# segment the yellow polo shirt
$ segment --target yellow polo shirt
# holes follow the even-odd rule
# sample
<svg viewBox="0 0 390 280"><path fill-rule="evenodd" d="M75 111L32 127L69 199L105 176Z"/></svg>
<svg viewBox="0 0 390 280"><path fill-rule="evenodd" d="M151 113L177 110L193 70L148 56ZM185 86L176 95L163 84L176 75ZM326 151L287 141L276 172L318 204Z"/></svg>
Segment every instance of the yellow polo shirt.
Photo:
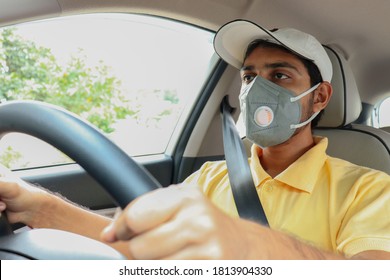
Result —
<svg viewBox="0 0 390 280"><path fill-rule="evenodd" d="M358 166L346 161L328 156L325 152L329 141L325 138L314 137L316 145L275 178L271 178L264 170L260 164L259 157L262 153L262 149L253 144L251 151L250 166L256 188L271 228L285 232L325 250L336 252L351 256L366 250L379 250L390 251L390 176L382 172ZM197 184L212 201L225 212L232 216L239 217L236 208L230 187L225 161L206 162L196 173L187 178L186 183Z"/></svg>

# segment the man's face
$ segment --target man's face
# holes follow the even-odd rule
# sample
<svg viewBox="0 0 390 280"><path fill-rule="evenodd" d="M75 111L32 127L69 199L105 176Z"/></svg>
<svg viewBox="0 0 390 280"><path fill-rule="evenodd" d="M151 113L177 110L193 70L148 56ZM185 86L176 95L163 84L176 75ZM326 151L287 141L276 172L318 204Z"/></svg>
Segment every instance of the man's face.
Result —
<svg viewBox="0 0 390 280"><path fill-rule="evenodd" d="M310 78L307 69L302 62L294 55L282 50L274 48L262 48L260 47L253 50L253 52L248 56L244 62L240 72L241 79L243 84L249 84L256 76L260 76L280 86L288 89L298 95L307 90L311 87ZM309 94L301 99L300 101L303 107L303 115L301 116L302 120L305 120L312 115L312 103L313 95Z"/></svg>

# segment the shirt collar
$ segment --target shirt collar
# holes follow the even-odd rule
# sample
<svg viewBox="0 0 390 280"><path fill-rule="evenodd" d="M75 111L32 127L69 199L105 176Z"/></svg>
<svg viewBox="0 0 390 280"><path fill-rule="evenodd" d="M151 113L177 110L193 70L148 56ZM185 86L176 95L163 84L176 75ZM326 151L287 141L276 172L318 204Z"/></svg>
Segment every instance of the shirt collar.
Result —
<svg viewBox="0 0 390 280"><path fill-rule="evenodd" d="M318 175L327 158L326 151L329 139L316 136L314 138L315 145L285 170L273 179L282 182L294 188L311 193L314 187L318 177ZM256 186L261 185L264 181L272 179L265 171L261 165L259 158L262 154L263 150L256 145L252 145L250 164L253 178Z"/></svg>

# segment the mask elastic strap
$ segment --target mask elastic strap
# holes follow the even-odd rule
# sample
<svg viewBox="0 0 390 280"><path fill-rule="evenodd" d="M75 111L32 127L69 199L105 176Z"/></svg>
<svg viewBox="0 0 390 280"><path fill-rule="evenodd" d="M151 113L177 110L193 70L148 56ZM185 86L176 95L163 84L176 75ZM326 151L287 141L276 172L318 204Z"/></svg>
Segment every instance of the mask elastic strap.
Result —
<svg viewBox="0 0 390 280"><path fill-rule="evenodd" d="M314 113L310 118L303 122L298 124L292 124L290 125L290 129L294 129L299 128L304 126L313 120L320 112L321 111Z"/></svg>
<svg viewBox="0 0 390 280"><path fill-rule="evenodd" d="M307 95L313 91L318 88L321 83L319 83L317 84L306 91L295 97L291 97L290 100L292 102L294 102L302 98Z"/></svg>

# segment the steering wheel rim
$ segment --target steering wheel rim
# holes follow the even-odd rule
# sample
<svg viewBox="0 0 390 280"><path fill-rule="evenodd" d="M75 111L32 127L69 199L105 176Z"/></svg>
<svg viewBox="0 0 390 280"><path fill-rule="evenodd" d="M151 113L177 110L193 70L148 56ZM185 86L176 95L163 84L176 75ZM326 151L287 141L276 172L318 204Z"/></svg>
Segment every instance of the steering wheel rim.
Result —
<svg viewBox="0 0 390 280"><path fill-rule="evenodd" d="M0 136L7 133L16 132L27 134L43 140L63 152L74 160L98 182L107 192L116 204L122 208L135 198L148 192L161 187L157 180L144 168L139 165L115 144L106 137L94 127L81 119L77 116L59 107L42 102L32 101L11 101L0 105ZM15 243L11 236L7 241L1 243ZM24 237L19 236L20 242L27 242ZM87 254L88 259L92 257ZM63 232L59 234L63 237Z"/></svg>
<svg viewBox="0 0 390 280"><path fill-rule="evenodd" d="M32 101L11 101L0 105L0 135L5 133L14 132L18 132L30 135L40 139L50 144L70 157L88 172L110 195L117 205L123 208L132 200L141 195L150 191L161 187L157 180L144 168L139 165L115 144L94 127L81 119L78 116L59 107L42 102ZM129 188L129 182L135 187Z"/></svg>

